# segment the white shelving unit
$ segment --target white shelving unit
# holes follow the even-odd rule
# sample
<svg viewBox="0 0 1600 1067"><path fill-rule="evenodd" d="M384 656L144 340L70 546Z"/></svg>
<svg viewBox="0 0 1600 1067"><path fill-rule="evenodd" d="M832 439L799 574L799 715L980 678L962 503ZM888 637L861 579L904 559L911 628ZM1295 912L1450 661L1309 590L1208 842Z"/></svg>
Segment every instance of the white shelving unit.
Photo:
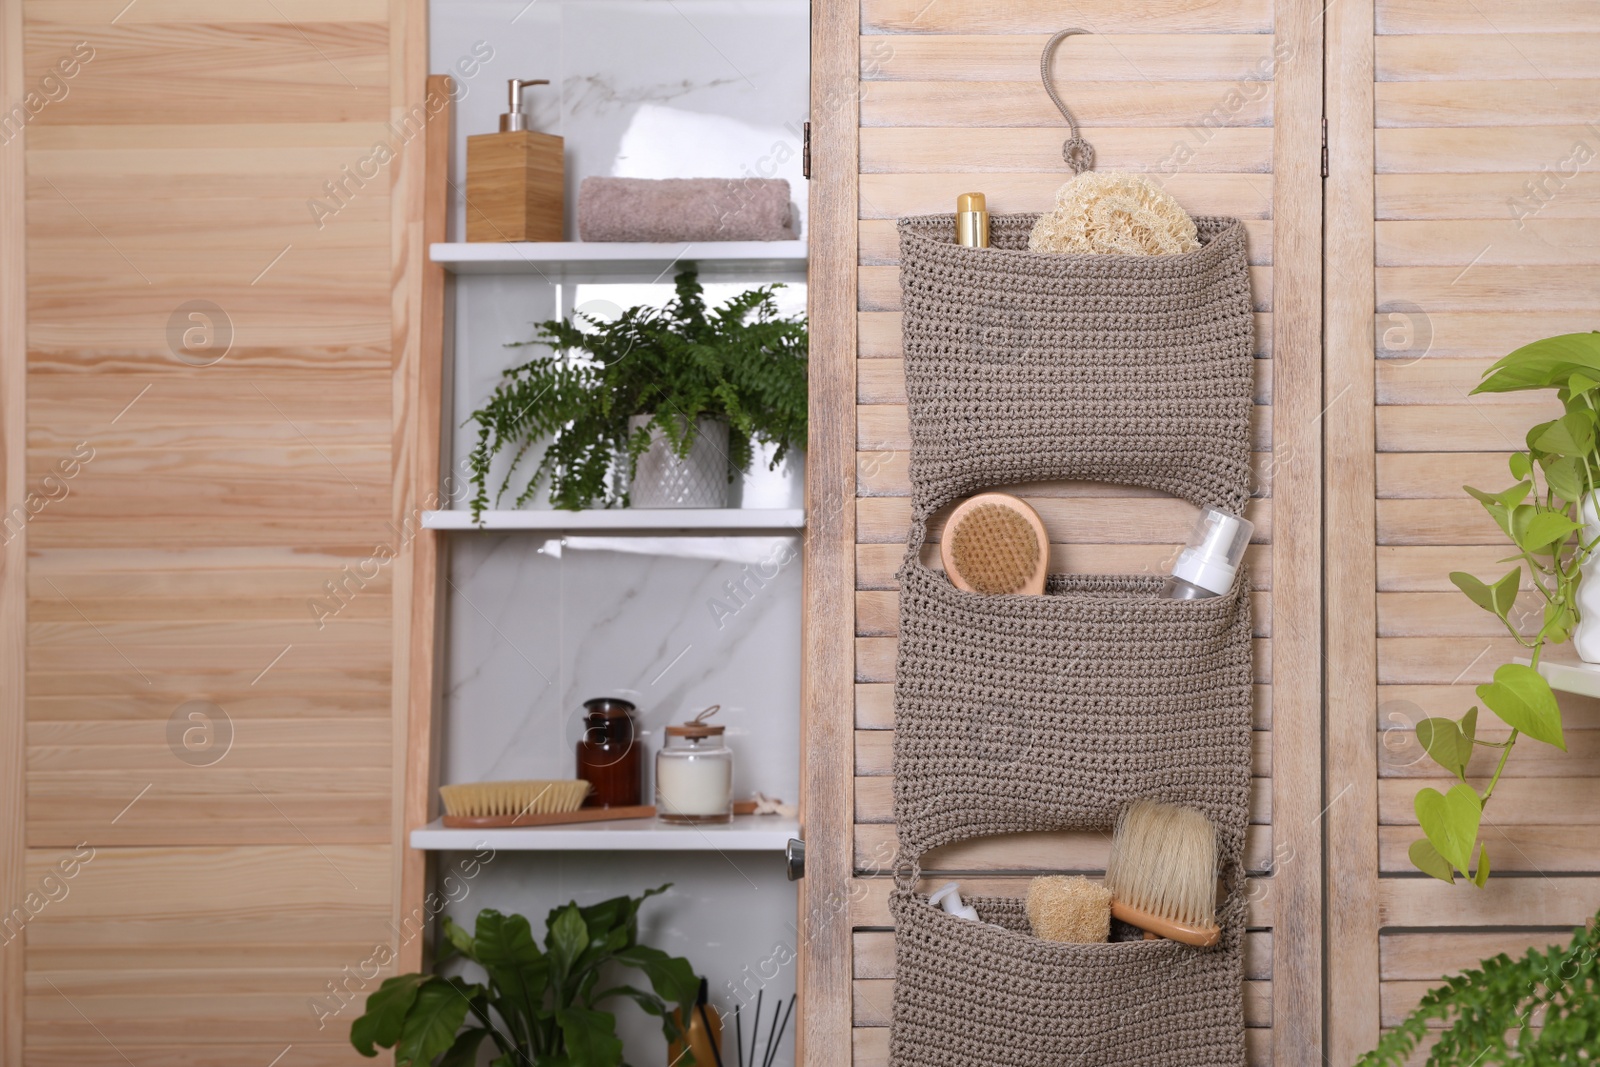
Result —
<svg viewBox="0 0 1600 1067"><path fill-rule="evenodd" d="M746 279L758 276L781 276L787 279L804 280L807 266L807 242L800 241L664 243L578 242L435 243L430 246L430 259L454 274L536 274L558 283L670 282L681 264L695 262L702 280Z"/></svg>
<svg viewBox="0 0 1600 1067"><path fill-rule="evenodd" d="M592 534L613 536L677 534L695 536L772 535L798 535L804 531L804 509L631 509L622 508L568 511L550 509L490 511L483 513L483 525L474 524L470 510L424 511L423 528L445 531L533 531Z"/></svg>
<svg viewBox="0 0 1600 1067"><path fill-rule="evenodd" d="M1543 655L1538 669L1553 689L1590 697L1600 698L1600 665L1590 664L1579 659L1569 646ZM1525 657L1520 657L1515 661L1527 665L1530 661Z"/></svg>
<svg viewBox="0 0 1600 1067"><path fill-rule="evenodd" d="M783 852L789 840L799 836L799 824L795 819L769 815L735 816L732 823L700 826L668 824L655 819L638 819L553 826L498 829L447 829L439 819L411 832L410 845L415 849L470 851L485 844L497 850L522 851L766 851Z"/></svg>

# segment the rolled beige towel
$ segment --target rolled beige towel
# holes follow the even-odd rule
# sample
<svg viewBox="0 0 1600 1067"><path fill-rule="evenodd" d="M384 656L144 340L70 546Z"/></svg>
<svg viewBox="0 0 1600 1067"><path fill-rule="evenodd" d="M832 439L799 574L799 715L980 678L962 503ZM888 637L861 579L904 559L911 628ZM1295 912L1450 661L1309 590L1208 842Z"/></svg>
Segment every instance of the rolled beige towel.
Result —
<svg viewBox="0 0 1600 1067"><path fill-rule="evenodd" d="M797 239L791 211L789 182L782 179L741 178L651 179L588 177L581 184L578 203L579 239L588 242L764 241Z"/></svg>

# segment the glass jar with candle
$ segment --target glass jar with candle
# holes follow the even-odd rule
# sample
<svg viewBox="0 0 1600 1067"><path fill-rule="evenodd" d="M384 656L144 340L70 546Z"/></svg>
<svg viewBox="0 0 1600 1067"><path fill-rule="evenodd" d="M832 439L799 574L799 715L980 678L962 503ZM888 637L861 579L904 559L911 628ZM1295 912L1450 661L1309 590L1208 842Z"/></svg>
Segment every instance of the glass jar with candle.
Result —
<svg viewBox="0 0 1600 1067"><path fill-rule="evenodd" d="M705 722L720 706L714 705L701 712L690 722L665 727L665 741L656 758L656 796L658 817L666 822L694 824L727 823L732 817L733 754L724 741L725 727Z"/></svg>

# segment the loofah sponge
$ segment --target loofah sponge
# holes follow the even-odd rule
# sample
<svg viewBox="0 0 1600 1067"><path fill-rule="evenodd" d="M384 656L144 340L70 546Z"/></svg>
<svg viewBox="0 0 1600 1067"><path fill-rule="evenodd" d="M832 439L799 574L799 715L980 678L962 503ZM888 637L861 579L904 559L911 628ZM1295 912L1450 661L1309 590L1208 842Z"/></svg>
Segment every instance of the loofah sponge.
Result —
<svg viewBox="0 0 1600 1067"><path fill-rule="evenodd" d="M1200 247L1195 223L1174 198L1141 175L1089 172L1078 175L1057 189L1055 210L1042 216L1031 231L1028 248L1033 252L1076 253L1114 253L1136 255L1165 255L1196 251Z"/></svg>
<svg viewBox="0 0 1600 1067"><path fill-rule="evenodd" d="M1110 929L1112 893L1101 884L1080 876L1038 876L1030 884L1026 902L1026 910L1034 935L1042 940L1075 943L1097 943L1108 941Z"/></svg>

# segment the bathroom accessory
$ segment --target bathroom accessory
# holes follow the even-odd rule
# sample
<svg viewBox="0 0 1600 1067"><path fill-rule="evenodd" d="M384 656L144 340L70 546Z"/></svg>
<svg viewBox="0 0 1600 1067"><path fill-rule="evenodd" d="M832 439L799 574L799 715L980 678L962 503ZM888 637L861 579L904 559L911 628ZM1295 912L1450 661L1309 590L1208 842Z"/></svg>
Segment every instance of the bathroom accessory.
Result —
<svg viewBox="0 0 1600 1067"><path fill-rule="evenodd" d="M693 824L728 823L733 815L732 791L733 755L724 742L725 727L705 721L719 710L720 705L711 705L685 724L666 726L664 743L656 758L656 788L659 816L663 822Z"/></svg>
<svg viewBox="0 0 1600 1067"><path fill-rule="evenodd" d="M985 194L978 192L961 193L957 200L955 230L955 243L968 247L989 247L989 216L987 211Z"/></svg>
<svg viewBox="0 0 1600 1067"><path fill-rule="evenodd" d="M590 789L588 781L575 780L529 780L465 783L439 786L439 790L447 818L513 818L568 813L579 810Z"/></svg>
<svg viewBox="0 0 1600 1067"><path fill-rule="evenodd" d="M985 493L970 498L958 505L944 526L939 552L947 575L959 590L989 594L1014 594L1041 595L1044 591L1049 559L1049 541L1038 513L1021 499L1004 493Z"/></svg>
<svg viewBox="0 0 1600 1067"><path fill-rule="evenodd" d="M442 823L447 829L483 829L549 826L650 818L656 816L656 807L647 805L603 808L581 808L570 812L512 816L443 816Z"/></svg>
<svg viewBox="0 0 1600 1067"><path fill-rule="evenodd" d="M630 702L620 698L602 697L585 701L583 717L584 731L576 746L576 776L591 783L593 788L583 804L587 808L639 807L642 803L643 783L643 755L638 741L634 712L638 709Z"/></svg>
<svg viewBox="0 0 1600 1067"><path fill-rule="evenodd" d="M699 989L694 1005L683 1005L678 1014L678 1023L682 1036L668 1043L668 1067L688 1062L686 1054L690 1054L696 1067L724 1067L725 1062L721 1053L724 1030L723 1022L715 1007L708 1003L708 980L702 976L699 982Z"/></svg>
<svg viewBox="0 0 1600 1067"><path fill-rule="evenodd" d="M928 902L929 906L940 908L948 914L964 920L976 922L981 921L975 908L963 902L960 893L959 883L951 881L929 895Z"/></svg>
<svg viewBox="0 0 1600 1067"><path fill-rule="evenodd" d="M1057 32L1047 42L1041 54L1040 75L1046 92L1068 123L1070 134L1061 154L1075 176L1057 190L1055 210L1039 218L1030 232L1027 248L1038 253L1114 253L1144 255L1188 253L1200 248L1195 222L1172 197L1141 174L1092 174L1096 160L1092 146L1080 136L1077 121L1058 93L1050 69L1050 60L1058 44L1067 37L1089 32L1075 27Z"/></svg>
<svg viewBox="0 0 1600 1067"><path fill-rule="evenodd" d="M1253 525L1250 521L1215 508L1208 507L1203 509L1186 545L1179 553L1171 574L1163 584L1162 595L1168 599L1181 600L1201 599L1223 594L1233 588L1237 572L1253 533Z"/></svg>
<svg viewBox="0 0 1600 1067"><path fill-rule="evenodd" d="M1203 948L1215 944L1221 933L1216 921L1217 845L1215 828L1201 812L1183 807L1140 798L1123 812L1114 831L1105 883L1112 893L1111 916L1144 930L1146 938L1160 936Z"/></svg>
<svg viewBox="0 0 1600 1067"><path fill-rule="evenodd" d="M1100 943L1109 940L1112 894L1102 883L1093 882L1081 876L1037 876L1030 883L1026 899L1027 916L1034 936L1046 941L1073 943Z"/></svg>
<svg viewBox="0 0 1600 1067"><path fill-rule="evenodd" d="M776 241L797 239L788 180L781 179L739 178L647 179L589 176L582 181L577 205L579 238L586 242Z"/></svg>
<svg viewBox="0 0 1600 1067"><path fill-rule="evenodd" d="M564 193L564 138L531 130L522 107L522 90L529 86L550 84L546 79L511 79L508 83L508 111L500 117L499 132L467 137L466 232L468 242L561 241L563 237Z"/></svg>
<svg viewBox="0 0 1600 1067"><path fill-rule="evenodd" d="M628 485L629 506L638 508L728 508L731 485L728 446L729 425L726 420L705 418L696 421L694 439L686 455L680 455L671 440L652 414L631 415L627 423L630 436L643 432L649 436L649 445L636 459ZM680 416L667 415L677 423L680 436L687 433L688 422Z"/></svg>
<svg viewBox="0 0 1600 1067"><path fill-rule="evenodd" d="M779 1004L775 1002L767 1037L761 1057L757 1057L756 1044L760 1036L764 990L758 989L753 1022L748 1064L746 1060L742 1030L743 1005L735 1012L737 1067L771 1067L776 1061L796 999L795 995L791 995L786 1006L780 1010Z"/></svg>

